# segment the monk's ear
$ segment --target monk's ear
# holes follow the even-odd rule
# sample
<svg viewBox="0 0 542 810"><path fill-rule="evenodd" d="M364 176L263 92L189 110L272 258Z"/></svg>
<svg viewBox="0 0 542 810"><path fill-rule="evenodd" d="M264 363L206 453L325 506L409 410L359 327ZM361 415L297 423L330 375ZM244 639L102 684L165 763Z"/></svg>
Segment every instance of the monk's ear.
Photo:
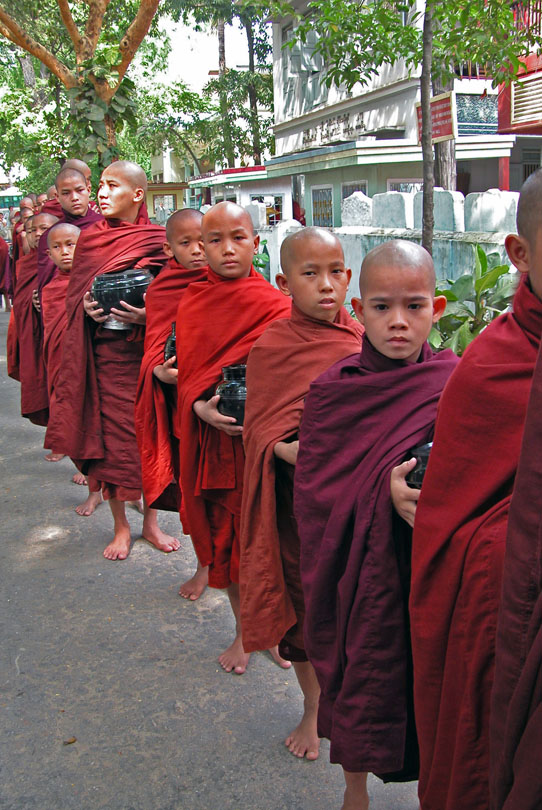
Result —
<svg viewBox="0 0 542 810"><path fill-rule="evenodd" d="M144 201L145 192L143 188L135 188L134 191L133 201L136 203L140 203Z"/></svg>
<svg viewBox="0 0 542 810"><path fill-rule="evenodd" d="M163 243L163 251L168 258L173 258L174 254L170 245L167 241Z"/></svg>
<svg viewBox="0 0 542 810"><path fill-rule="evenodd" d="M530 247L526 238L516 234L508 234L505 240L505 247L509 258L512 264L519 272L528 273L530 264Z"/></svg>
<svg viewBox="0 0 542 810"><path fill-rule="evenodd" d="M259 235L255 235L254 240L254 254L257 254L260 242L260 237Z"/></svg>
<svg viewBox="0 0 542 810"><path fill-rule="evenodd" d="M46 252L50 259L52 259L51 254L51 252L49 248L48 249L47 247Z"/></svg>
<svg viewBox="0 0 542 810"><path fill-rule="evenodd" d="M288 279L286 275L282 273L278 273L275 278L278 289L285 295L288 296L292 295L289 289Z"/></svg>
<svg viewBox="0 0 542 810"><path fill-rule="evenodd" d="M443 295L439 295L441 296L436 296L433 300L433 323L436 323L443 315L445 311L447 303L447 298Z"/></svg>
<svg viewBox="0 0 542 810"><path fill-rule="evenodd" d="M364 324L364 309L362 299L353 297L351 300L351 305L354 312L356 316L360 323Z"/></svg>
<svg viewBox="0 0 542 810"><path fill-rule="evenodd" d="M352 270L349 268L345 268L345 270L348 280L348 284L350 283L352 275Z"/></svg>

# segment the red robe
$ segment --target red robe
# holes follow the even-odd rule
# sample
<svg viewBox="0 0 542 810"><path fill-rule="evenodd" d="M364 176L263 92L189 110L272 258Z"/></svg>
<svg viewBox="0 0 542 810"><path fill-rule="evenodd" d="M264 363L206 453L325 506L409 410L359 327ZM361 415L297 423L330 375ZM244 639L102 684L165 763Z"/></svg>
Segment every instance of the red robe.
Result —
<svg viewBox="0 0 542 810"><path fill-rule="evenodd" d="M32 303L33 292L36 288L37 270L37 251L33 250L19 259L16 268L16 284L13 300L13 310L17 335L19 358L19 373L21 384L21 413L35 424L45 426L48 418L48 399L46 371L42 350L42 333L40 316Z"/></svg>
<svg viewBox="0 0 542 810"><path fill-rule="evenodd" d="M333 324L305 316L293 303L290 319L276 321L269 326L250 351L247 368L247 388L250 393L246 405L243 439L246 456L241 521L241 543L240 584L243 645L246 652L271 648L286 638L280 652L295 660L304 660L303 625L304 607L299 570L299 540L292 510L294 467L278 462L273 453L276 442L296 439L310 382L338 360L360 351L362 327L342 308Z"/></svg>
<svg viewBox="0 0 542 810"><path fill-rule="evenodd" d="M489 705L493 680L495 636L509 505L516 472L528 398L542 330L542 305L524 278L514 298L513 312L500 316L470 345L444 392L439 409L433 448L416 515L412 561L412 589L410 602L415 684L415 706L421 758L419 793L422 810L484 810L489 807Z"/></svg>
<svg viewBox="0 0 542 810"><path fill-rule="evenodd" d="M7 296L8 292L7 288L9 281L9 246L5 239L0 236L0 295L4 295Z"/></svg>
<svg viewBox="0 0 542 810"><path fill-rule="evenodd" d="M67 322L66 303L66 296L71 273L58 270L56 274L47 286L47 290L43 291L42 300L43 344L44 359L46 363L50 410L53 409L54 391L57 377L61 367L62 343Z"/></svg>
<svg viewBox="0 0 542 810"><path fill-rule="evenodd" d="M182 267L174 258L170 258L167 264L149 287L146 296L146 324L143 360L141 364L135 408L135 426L141 461L143 492L146 502L155 508L167 508L174 512L180 510L180 491L178 481L178 442L173 433L173 427L176 408L176 386L163 385L153 373L154 367L164 362L164 347L177 313L178 305L188 285L207 278L207 267L191 270Z"/></svg>
<svg viewBox="0 0 542 810"><path fill-rule="evenodd" d="M179 306L177 316L177 348L182 359L178 377L178 405L181 489L188 528L201 566L210 566L209 583L212 587L223 588L238 580L239 526L244 466L244 457L241 437L231 437L199 420L193 410L195 400L210 398L222 377L222 367L246 362L250 348L271 321L290 315L290 302L252 268L249 278L226 279L209 270L207 281L190 285Z"/></svg>
<svg viewBox="0 0 542 810"><path fill-rule="evenodd" d="M520 457L510 509L504 566L502 601L498 621L494 688L492 695L490 729L490 781L492 810L538 810L542 805L542 776L540 768L540 754L542 747L542 464L540 420L542 412L542 352L539 353L531 390Z"/></svg>
<svg viewBox="0 0 542 810"><path fill-rule="evenodd" d="M142 342L137 340L139 330L117 332L98 326L84 314L82 298L96 276L133 267L161 267L165 260L162 250L165 234L163 227L102 221L82 232L77 244L66 297L67 323L63 344L61 368L56 381L56 404L46 435L45 446L71 456L89 476L91 488L102 488L106 497L117 497L122 500L134 500L141 486L140 466L135 433L133 410L142 351Z"/></svg>

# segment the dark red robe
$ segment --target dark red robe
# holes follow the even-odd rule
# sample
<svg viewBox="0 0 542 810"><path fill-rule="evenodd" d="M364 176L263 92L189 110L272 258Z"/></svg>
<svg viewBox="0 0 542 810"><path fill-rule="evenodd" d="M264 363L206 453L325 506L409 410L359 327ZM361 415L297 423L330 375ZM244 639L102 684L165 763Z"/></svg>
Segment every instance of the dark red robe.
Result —
<svg viewBox="0 0 542 810"><path fill-rule="evenodd" d="M241 549L240 582L243 645L246 652L268 649L282 642L281 653L292 660L306 660L303 649L303 621L304 607L299 570L299 539L291 508L293 496L293 467L278 462L273 453L276 442L296 439L303 410L304 400L313 379L338 360L360 350L362 326L341 309L334 324L305 316L293 303L290 319L274 321L250 350L247 368L247 388L250 393L246 405L243 439L246 456L241 522Z"/></svg>
<svg viewBox="0 0 542 810"><path fill-rule="evenodd" d="M443 394L437 420L434 445L417 510L413 544L411 610L415 687L415 705L421 757L419 793L422 810L486 810L489 806L489 706L493 680L495 636L509 505L518 461L528 398L542 330L542 303L533 293L524 278L515 295L512 312L500 316L471 344Z"/></svg>
<svg viewBox="0 0 542 810"><path fill-rule="evenodd" d="M143 492L146 502L155 508L179 511L180 504L178 441L174 434L177 390L174 385L163 385L153 373L153 369L164 362L164 346L176 316L179 303L188 285L207 278L207 266L190 271L182 266L172 257L149 287L145 298L146 320L144 354L140 370L135 409L135 426L141 461Z"/></svg>
<svg viewBox="0 0 542 810"><path fill-rule="evenodd" d="M532 383L518 468L510 508L504 565L503 589L497 629L495 677L491 706L490 733L490 785L492 810L539 810L542 806L542 772L540 766L540 754L542 750L542 452L541 435L542 395L542 352L539 352Z"/></svg>
<svg viewBox="0 0 542 810"><path fill-rule="evenodd" d="M106 497L117 497L122 500L132 500L140 490L141 480L133 413L143 342L137 339L141 330L115 332L97 325L84 314L82 298L96 276L137 266L158 269L165 263L162 247L165 237L164 228L157 226L102 221L83 231L77 244L66 297L67 323L63 344L61 368L56 381L56 404L46 434L45 447L70 455L88 476L91 487L101 487Z"/></svg>
<svg viewBox="0 0 542 810"><path fill-rule="evenodd" d="M185 531L191 535L198 558L202 566L210 566L209 583L212 587L223 588L238 580L239 550L239 527L244 465L244 456L241 437L232 437L199 420L193 410L195 400L210 398L222 377L222 367L234 364L245 363L252 345L272 321L289 315L291 303L252 268L249 278L226 279L209 270L207 281L191 284L182 298L177 315L177 348L182 361L179 367L178 384L178 405L181 487L186 520Z"/></svg>
<svg viewBox="0 0 542 810"><path fill-rule="evenodd" d="M70 276L69 271L61 271L57 269L57 273L43 291L42 302L43 342L43 350L45 363L47 371L50 411L53 405L52 401L57 378L61 365L63 337L67 322L66 303L66 297Z"/></svg>
<svg viewBox="0 0 542 810"><path fill-rule="evenodd" d="M417 774L417 751L413 718L407 605L409 572L410 528L394 514L390 493L390 471L403 461L412 448L431 440L439 396L458 359L448 350L435 355L425 343L418 363L390 360L375 350L365 335L361 354L339 362L312 384L305 403L295 477L294 510L301 541L301 573L306 605L305 638L307 654L315 669L321 689L318 719L319 734L331 740L330 759L352 772L373 772L387 779L415 779Z"/></svg>
<svg viewBox="0 0 542 810"><path fill-rule="evenodd" d="M9 246L5 239L0 236L0 295L3 295L7 297L8 293L7 287L9 282L9 268L8 270L10 260L9 253Z"/></svg>
<svg viewBox="0 0 542 810"><path fill-rule="evenodd" d="M16 283L13 299L13 312L17 335L19 362L19 376L21 384L21 414L35 424L43 426L47 425L48 411L47 377L42 348L42 334L41 319L32 302L33 293L36 288L37 270L37 251L33 250L18 260L16 268Z"/></svg>

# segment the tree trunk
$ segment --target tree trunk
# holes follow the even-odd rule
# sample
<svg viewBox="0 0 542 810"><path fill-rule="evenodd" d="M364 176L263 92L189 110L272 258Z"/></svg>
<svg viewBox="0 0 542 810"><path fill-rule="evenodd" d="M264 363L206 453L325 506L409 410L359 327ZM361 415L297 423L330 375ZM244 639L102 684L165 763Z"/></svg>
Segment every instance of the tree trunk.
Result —
<svg viewBox="0 0 542 810"><path fill-rule="evenodd" d="M422 127L423 190L422 239L422 246L432 255L432 248L434 225L433 193L434 187L434 165L432 141L432 128L430 102L431 94L432 51L433 27L432 3L428 0L424 14L423 37L423 47L422 68L420 81L421 97Z"/></svg>
<svg viewBox="0 0 542 810"><path fill-rule="evenodd" d="M243 18L243 22L245 27L247 38L248 48L250 81L248 87L248 94L252 135L253 153L253 157L255 165L261 165L261 145L257 103L257 95L254 81L255 73L254 42L254 36L251 18Z"/></svg>
<svg viewBox="0 0 542 810"><path fill-rule="evenodd" d="M228 167L234 167L235 163L235 156L232 139L230 121L228 113L228 101L226 92L222 84L220 92L220 106L223 128L224 151ZM217 24L219 49L219 80L224 78L226 71L225 44L224 20L220 19Z"/></svg>
<svg viewBox="0 0 542 810"><path fill-rule="evenodd" d="M455 148L455 140L441 142L434 144L435 154L435 163L434 167L435 185L442 188L452 191L456 191L456 182L457 174ZM433 81L433 94L438 95L453 89L453 81L443 84L438 78Z"/></svg>
<svg viewBox="0 0 542 810"><path fill-rule="evenodd" d="M104 118L104 122L106 130L107 136L107 146L114 149L117 145L116 134L116 121L107 114L106 114Z"/></svg>

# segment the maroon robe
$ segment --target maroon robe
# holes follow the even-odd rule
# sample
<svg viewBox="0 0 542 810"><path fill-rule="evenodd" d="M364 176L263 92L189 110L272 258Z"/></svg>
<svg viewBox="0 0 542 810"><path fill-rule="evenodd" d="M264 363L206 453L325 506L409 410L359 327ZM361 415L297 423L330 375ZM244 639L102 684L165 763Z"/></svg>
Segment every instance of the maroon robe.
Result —
<svg viewBox="0 0 542 810"><path fill-rule="evenodd" d="M542 331L542 304L524 277L515 295L512 312L499 316L468 348L441 399L435 433L435 440L416 513L412 561L412 589L410 606L414 663L416 720L420 747L419 796L422 810L486 810L489 806L489 711L494 668L495 637L509 505L516 472L529 394Z"/></svg>
<svg viewBox="0 0 542 810"><path fill-rule="evenodd" d="M331 740L330 758L351 772L373 772L387 779L414 779L417 775L417 750L413 719L409 660L408 599L410 528L393 511L390 493L390 470L403 461L413 447L431 440L439 396L458 359L449 350L435 355L426 343L416 364L392 360L376 351L365 335L361 354L342 360L312 383L305 404L295 476L294 509L301 541L301 574L306 605L305 647L321 687L318 721L319 734Z"/></svg>
<svg viewBox="0 0 542 810"><path fill-rule="evenodd" d="M542 749L542 445L541 441L542 391L542 350L535 368L526 419L521 452L510 508L505 554L502 599L498 621L494 685L492 697L490 727L490 782L492 810L539 810L542 806L542 772L540 766L540 756Z"/></svg>

